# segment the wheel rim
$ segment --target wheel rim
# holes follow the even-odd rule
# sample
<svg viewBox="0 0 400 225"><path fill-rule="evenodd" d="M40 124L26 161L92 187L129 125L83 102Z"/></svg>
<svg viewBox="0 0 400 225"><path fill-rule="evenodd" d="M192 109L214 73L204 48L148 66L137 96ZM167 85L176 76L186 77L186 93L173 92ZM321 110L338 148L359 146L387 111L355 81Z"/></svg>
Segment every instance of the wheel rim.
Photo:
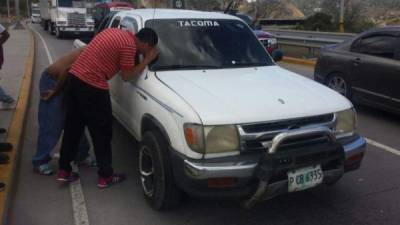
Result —
<svg viewBox="0 0 400 225"><path fill-rule="evenodd" d="M139 168L141 177L141 181L142 187L146 196L150 197L153 195L154 191L154 163L153 158L148 147L144 146L143 146L140 151L139 158Z"/></svg>
<svg viewBox="0 0 400 225"><path fill-rule="evenodd" d="M328 86L332 89L345 96L347 95L347 85L345 80L341 77L337 76L333 76L330 80L329 79Z"/></svg>

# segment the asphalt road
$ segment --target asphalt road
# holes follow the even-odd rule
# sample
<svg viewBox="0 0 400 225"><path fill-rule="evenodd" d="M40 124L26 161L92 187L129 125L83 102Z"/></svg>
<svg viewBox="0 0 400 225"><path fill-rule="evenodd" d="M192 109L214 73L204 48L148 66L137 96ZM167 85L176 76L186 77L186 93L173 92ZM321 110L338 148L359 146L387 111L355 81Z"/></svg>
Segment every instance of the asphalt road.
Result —
<svg viewBox="0 0 400 225"><path fill-rule="evenodd" d="M144 225L184 225L228 224L232 225L269 224L278 224L287 225L291 224L318 225L324 224L395 225L400 224L400 156L370 145L362 166L360 170L346 174L334 187L322 186L315 189L279 197L260 204L250 211L243 210L235 200L195 199L188 197L178 209L165 212L153 211L146 203L142 195L137 170L137 143L121 125L115 122L113 140L114 166L116 170L126 172L129 178L126 182L105 190L98 190L95 185L97 177L95 168L81 168L81 182L90 225L125 225L129 224ZM29 161L35 150L37 130L36 114L38 97L37 86L40 73L49 63L44 46L37 37L37 45L34 84L24 137L23 150L18 177L17 191L10 217L10 224L21 225L75 225L71 196L69 189L56 183L55 176L45 177L34 174ZM361 134L373 140L398 150L400 149L400 116L394 115L364 107L357 107L359 130ZM59 40L45 32L37 25L32 26L42 35L54 60L72 48L72 40ZM312 68L281 64L284 67L310 77L312 76Z"/></svg>

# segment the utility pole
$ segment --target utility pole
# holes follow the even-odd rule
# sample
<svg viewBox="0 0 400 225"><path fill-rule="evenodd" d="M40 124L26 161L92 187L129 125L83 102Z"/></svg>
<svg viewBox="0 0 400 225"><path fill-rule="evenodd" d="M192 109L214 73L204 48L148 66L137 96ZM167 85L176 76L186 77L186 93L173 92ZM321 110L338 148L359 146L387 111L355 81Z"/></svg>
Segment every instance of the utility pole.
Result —
<svg viewBox="0 0 400 225"><path fill-rule="evenodd" d="M20 22L21 17L20 16L19 0L15 0L15 5L16 17L16 21L14 29L24 29L24 28Z"/></svg>
<svg viewBox="0 0 400 225"><path fill-rule="evenodd" d="M344 0L340 0L340 12L339 27L339 31L343 33L344 31Z"/></svg>
<svg viewBox="0 0 400 225"><path fill-rule="evenodd" d="M15 0L15 5L16 19L18 22L20 19L20 11L19 4L19 0Z"/></svg>
<svg viewBox="0 0 400 225"><path fill-rule="evenodd" d="M7 11L8 19L8 23L11 23L10 10L10 0L7 0Z"/></svg>
<svg viewBox="0 0 400 225"><path fill-rule="evenodd" d="M30 1L28 0L26 0L27 12L27 16L29 19L31 15L30 12Z"/></svg>

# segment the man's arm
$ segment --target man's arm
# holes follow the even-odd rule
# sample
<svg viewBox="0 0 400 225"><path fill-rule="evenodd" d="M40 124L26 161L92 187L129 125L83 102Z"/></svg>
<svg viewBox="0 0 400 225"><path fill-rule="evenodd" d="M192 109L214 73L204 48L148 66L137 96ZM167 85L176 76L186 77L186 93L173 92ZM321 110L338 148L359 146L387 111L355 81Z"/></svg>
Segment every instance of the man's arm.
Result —
<svg viewBox="0 0 400 225"><path fill-rule="evenodd" d="M57 95L62 91L64 87L66 82L69 75L68 74L68 69L66 69L60 74L59 74L57 79L56 86L52 89L47 91L47 95L41 98L44 100L47 101L51 99L53 97Z"/></svg>
<svg viewBox="0 0 400 225"><path fill-rule="evenodd" d="M0 45L2 45L8 40L10 36L7 30L4 30L0 35Z"/></svg>
<svg viewBox="0 0 400 225"><path fill-rule="evenodd" d="M145 55L143 60L138 64L134 66L132 70L121 70L120 74L121 78L125 81L136 80L140 75L146 67L149 64L157 57L159 53L157 48L152 48L152 49L148 51Z"/></svg>
<svg viewBox="0 0 400 225"><path fill-rule="evenodd" d="M53 74L57 79L56 85L55 85L54 89L48 91L48 92L47 96L43 97L44 100L48 100L52 98L54 96L60 93L63 89L67 80L69 68L78 57L81 53L85 47L81 48L80 48L72 50L71 52L64 56L56 62L51 65L51 66L47 68L49 73ZM59 71L61 70L56 68L59 67L63 68L58 74L54 74L52 73L56 73L53 71Z"/></svg>

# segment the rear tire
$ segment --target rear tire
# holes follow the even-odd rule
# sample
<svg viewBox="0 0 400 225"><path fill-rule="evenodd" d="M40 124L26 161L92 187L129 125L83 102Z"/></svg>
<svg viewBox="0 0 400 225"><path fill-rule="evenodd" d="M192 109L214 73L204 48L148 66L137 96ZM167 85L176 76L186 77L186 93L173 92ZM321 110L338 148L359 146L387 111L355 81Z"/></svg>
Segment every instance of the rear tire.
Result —
<svg viewBox="0 0 400 225"><path fill-rule="evenodd" d="M60 29L58 28L55 29L55 34L58 39L62 39L64 36L64 32L60 31Z"/></svg>
<svg viewBox="0 0 400 225"><path fill-rule="evenodd" d="M48 29L48 25L47 21L42 21L41 24L42 22L42 26L45 31L49 30Z"/></svg>
<svg viewBox="0 0 400 225"><path fill-rule="evenodd" d="M331 74L326 80L326 81L325 85L334 90L340 94L351 100L352 94L351 89L351 85L349 81L345 78L345 76L339 73L333 73L335 74Z"/></svg>
<svg viewBox="0 0 400 225"><path fill-rule="evenodd" d="M176 186L169 155L168 150L169 145L161 133L155 130L151 131L147 131L144 135L139 148L139 169L143 193L146 200L154 209L159 210L167 209L175 207L180 204L181 196L181 190Z"/></svg>

